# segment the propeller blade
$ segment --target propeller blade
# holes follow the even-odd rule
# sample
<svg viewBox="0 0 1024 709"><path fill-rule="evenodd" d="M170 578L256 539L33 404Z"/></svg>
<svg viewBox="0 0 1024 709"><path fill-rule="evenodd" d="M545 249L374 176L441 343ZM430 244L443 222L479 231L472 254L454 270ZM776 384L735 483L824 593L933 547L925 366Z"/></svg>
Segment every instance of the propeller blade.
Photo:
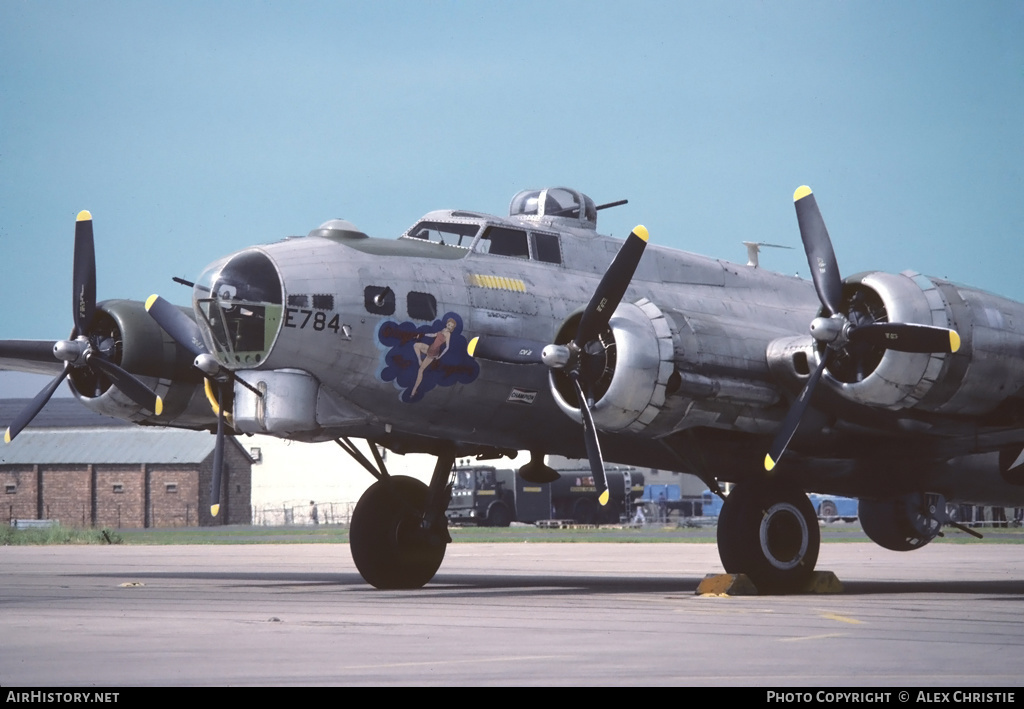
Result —
<svg viewBox="0 0 1024 709"><path fill-rule="evenodd" d="M848 336L850 342L863 343L901 352L912 353L952 353L958 351L960 344L960 337L955 330L940 327L909 323L873 323L852 328Z"/></svg>
<svg viewBox="0 0 1024 709"><path fill-rule="evenodd" d="M477 336L470 340L467 349L470 356L482 359L515 364L532 364L541 363L541 353L546 344L521 338L491 335Z"/></svg>
<svg viewBox="0 0 1024 709"><path fill-rule="evenodd" d="M1 340L0 345L0 369L7 369L38 374L44 374L52 377L57 375L64 368L64 363L55 357L53 350L58 341L46 340Z"/></svg>
<svg viewBox="0 0 1024 709"><path fill-rule="evenodd" d="M601 451L596 429L590 408L589 398L585 393L576 374L572 372L570 376L577 394L584 430L584 438L589 461L599 495L600 506L606 506L609 500L609 494Z"/></svg>
<svg viewBox="0 0 1024 709"><path fill-rule="evenodd" d="M113 383L122 392L142 407L152 411L159 416L162 412L162 399L152 391L136 377L112 362L94 353L87 353L86 358L87 365L103 372Z"/></svg>
<svg viewBox="0 0 1024 709"><path fill-rule="evenodd" d="M77 215L75 231L74 263L73 268L73 302L74 322L78 334L85 334L94 316L96 301L96 271L92 216L88 211L83 210Z"/></svg>
<svg viewBox="0 0 1024 709"><path fill-rule="evenodd" d="M647 244L649 236L648 231L644 226L638 225L629 235L610 265L582 316L575 339L575 344L581 349L588 342L596 338L607 325L630 283Z"/></svg>
<svg viewBox="0 0 1024 709"><path fill-rule="evenodd" d="M832 348L827 348L817 369L812 373L799 397L795 400L783 421L782 425L773 442L764 462L765 470L770 472L777 465L795 433L812 397L814 391L821 377L831 360L833 352Z"/></svg>
<svg viewBox="0 0 1024 709"><path fill-rule="evenodd" d="M794 192L794 200L799 227L810 269L811 276L821 304L832 314L839 314L842 300L842 283L835 255L829 235L815 198L810 188L802 185Z"/></svg>
<svg viewBox="0 0 1024 709"><path fill-rule="evenodd" d="M223 407L218 403L218 415L216 441L215 445L211 486L211 501L210 512L213 517L217 517L219 513L223 467L223 450L225 437L224 430L224 414Z"/></svg>
<svg viewBox="0 0 1024 709"><path fill-rule="evenodd" d="M56 377L20 412L11 425L7 429L4 437L5 443L10 443L35 417L45 405L70 371L71 365L66 364L62 372Z"/></svg>
<svg viewBox="0 0 1024 709"><path fill-rule="evenodd" d="M206 376L221 380L226 376L233 382L238 382L254 393L257 397L262 398L262 392L221 365L208 349L203 339L198 325L181 310L158 295L154 294L146 300L146 308L151 317L179 344L196 357L195 366Z"/></svg>
<svg viewBox="0 0 1024 709"><path fill-rule="evenodd" d="M197 324L177 307L173 305L158 295L154 294L147 299L145 306L148 313L176 342L195 356L209 353Z"/></svg>

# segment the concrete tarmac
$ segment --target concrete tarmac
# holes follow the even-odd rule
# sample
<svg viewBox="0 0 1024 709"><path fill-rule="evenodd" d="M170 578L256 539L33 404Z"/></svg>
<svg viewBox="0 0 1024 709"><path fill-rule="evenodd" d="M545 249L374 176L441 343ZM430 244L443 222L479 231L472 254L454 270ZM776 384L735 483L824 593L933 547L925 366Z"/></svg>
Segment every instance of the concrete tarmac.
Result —
<svg viewBox="0 0 1024 709"><path fill-rule="evenodd" d="M440 572L429 586L416 591L382 592L363 584L344 545L4 547L0 557L0 686L273 685L698 685L782 687L1002 687L1022 685L1021 658L1024 654L1024 548L1017 545L933 544L912 553L894 553L866 543L823 544L818 568L835 571L846 587L842 596L698 597L693 594L704 575L723 571L713 544L462 544L452 544Z"/></svg>

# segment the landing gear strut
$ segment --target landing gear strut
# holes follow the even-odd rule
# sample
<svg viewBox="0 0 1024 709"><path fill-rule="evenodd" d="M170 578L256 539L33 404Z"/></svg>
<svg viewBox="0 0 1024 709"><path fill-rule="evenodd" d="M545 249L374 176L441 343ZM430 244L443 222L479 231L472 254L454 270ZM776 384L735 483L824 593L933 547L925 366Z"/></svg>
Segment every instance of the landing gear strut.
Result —
<svg viewBox="0 0 1024 709"><path fill-rule="evenodd" d="M445 512L450 496L450 488L447 484L455 458L453 453L438 455L430 487L412 477L387 475L386 469L360 498L353 513L350 528L350 547L354 563L364 579L378 589L409 589L422 587L431 580L442 563L450 538Z"/></svg>
<svg viewBox="0 0 1024 709"><path fill-rule="evenodd" d="M782 593L798 591L808 582L816 564L820 543L820 533L815 512L807 496L799 489L782 484L770 484L759 480L739 484L726 499L719 517L717 538L720 557L727 573L746 573L761 593Z"/></svg>

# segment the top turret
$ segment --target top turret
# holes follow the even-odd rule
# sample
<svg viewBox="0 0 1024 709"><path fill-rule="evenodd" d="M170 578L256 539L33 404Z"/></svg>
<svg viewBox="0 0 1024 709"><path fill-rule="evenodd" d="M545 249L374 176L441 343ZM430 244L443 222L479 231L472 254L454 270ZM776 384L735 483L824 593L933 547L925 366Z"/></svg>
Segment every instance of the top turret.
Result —
<svg viewBox="0 0 1024 709"><path fill-rule="evenodd" d="M567 227L575 227L596 230L597 209L593 200L584 194L575 190L563 187L557 187L538 190L524 190L515 195L510 204L509 217Z"/></svg>

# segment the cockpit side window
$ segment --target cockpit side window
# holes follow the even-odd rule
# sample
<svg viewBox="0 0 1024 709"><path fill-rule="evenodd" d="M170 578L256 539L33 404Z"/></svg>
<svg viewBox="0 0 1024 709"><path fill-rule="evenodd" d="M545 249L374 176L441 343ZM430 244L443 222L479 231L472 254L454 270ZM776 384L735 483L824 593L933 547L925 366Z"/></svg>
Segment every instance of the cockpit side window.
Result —
<svg viewBox="0 0 1024 709"><path fill-rule="evenodd" d="M478 244L477 250L483 253L525 259L529 259L529 251L527 233L521 230L492 226L487 229Z"/></svg>
<svg viewBox="0 0 1024 709"><path fill-rule="evenodd" d="M557 264L562 264L559 241L558 237L553 234L535 232L531 232L533 244L533 252L535 260L542 262Z"/></svg>
<svg viewBox="0 0 1024 709"><path fill-rule="evenodd" d="M410 230L406 236L448 246L456 246L468 248L479 230L479 226L475 224L432 222L420 222Z"/></svg>

